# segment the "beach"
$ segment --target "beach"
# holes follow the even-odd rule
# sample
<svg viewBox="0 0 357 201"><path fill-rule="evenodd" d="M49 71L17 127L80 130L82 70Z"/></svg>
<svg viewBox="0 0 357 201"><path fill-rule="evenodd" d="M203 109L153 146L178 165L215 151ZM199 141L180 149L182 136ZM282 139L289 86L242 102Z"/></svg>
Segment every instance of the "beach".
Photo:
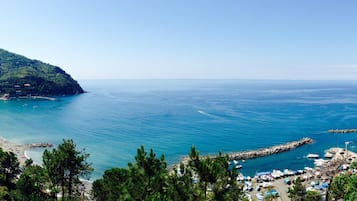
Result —
<svg viewBox="0 0 357 201"><path fill-rule="evenodd" d="M7 152L13 152L17 157L19 161L20 165L24 165L26 160L31 158L27 155L27 150L34 148L45 148L52 147L53 145L49 143L40 143L22 144L18 144L7 139L2 137L0 137L0 148Z"/></svg>
<svg viewBox="0 0 357 201"><path fill-rule="evenodd" d="M9 152L13 152L17 157L20 163L20 165L23 165L28 158L29 160L29 158L26 153L26 151L29 147L26 145L17 144L2 137L0 137L0 146L3 150L4 151Z"/></svg>
<svg viewBox="0 0 357 201"><path fill-rule="evenodd" d="M22 144L18 144L2 137L0 137L0 149L1 147L3 151L10 152L14 152L17 157L21 166L23 166L24 165L26 160L31 158L27 155L26 150L28 150L34 148L44 148L51 147L54 145L47 143L40 143ZM83 196L89 199L92 186L92 182L87 180L81 180L82 184L80 188L81 191Z"/></svg>

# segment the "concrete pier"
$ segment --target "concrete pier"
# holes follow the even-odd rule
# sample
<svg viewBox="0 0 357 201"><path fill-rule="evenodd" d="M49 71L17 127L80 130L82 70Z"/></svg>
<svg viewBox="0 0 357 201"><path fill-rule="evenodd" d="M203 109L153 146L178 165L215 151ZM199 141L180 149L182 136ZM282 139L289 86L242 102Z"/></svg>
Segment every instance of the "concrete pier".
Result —
<svg viewBox="0 0 357 201"><path fill-rule="evenodd" d="M357 129L332 129L327 131L329 133L356 133L357 131Z"/></svg>

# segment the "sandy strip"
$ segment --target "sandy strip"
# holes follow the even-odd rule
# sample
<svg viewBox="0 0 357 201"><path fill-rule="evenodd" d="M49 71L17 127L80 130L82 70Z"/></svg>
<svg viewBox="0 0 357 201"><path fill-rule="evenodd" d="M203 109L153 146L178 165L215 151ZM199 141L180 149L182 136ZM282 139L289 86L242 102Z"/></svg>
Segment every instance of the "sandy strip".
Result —
<svg viewBox="0 0 357 201"><path fill-rule="evenodd" d="M0 137L0 146L3 150L4 151L9 152L13 152L17 156L21 166L22 165L23 165L28 158L29 158L26 153L26 149L29 147L27 145L23 145L17 144L6 139L2 137Z"/></svg>

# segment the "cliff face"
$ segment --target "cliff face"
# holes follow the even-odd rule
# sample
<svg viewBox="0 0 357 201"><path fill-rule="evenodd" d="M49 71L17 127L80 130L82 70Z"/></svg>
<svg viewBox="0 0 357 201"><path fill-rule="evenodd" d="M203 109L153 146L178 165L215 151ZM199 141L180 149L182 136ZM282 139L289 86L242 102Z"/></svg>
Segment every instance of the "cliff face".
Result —
<svg viewBox="0 0 357 201"><path fill-rule="evenodd" d="M10 96L42 95L48 95L52 96L61 95L70 95L79 94L84 92L80 85L72 77L59 67L44 63L37 60L32 60L20 55L15 54L2 49L0 49L0 94L10 94Z"/></svg>

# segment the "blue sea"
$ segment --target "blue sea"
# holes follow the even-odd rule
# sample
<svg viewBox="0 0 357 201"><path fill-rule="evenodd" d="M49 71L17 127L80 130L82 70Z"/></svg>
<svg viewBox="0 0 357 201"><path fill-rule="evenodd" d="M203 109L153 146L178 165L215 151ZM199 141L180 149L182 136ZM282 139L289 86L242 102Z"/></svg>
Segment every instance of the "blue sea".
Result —
<svg viewBox="0 0 357 201"><path fill-rule="evenodd" d="M253 175L257 172L285 168L298 169L313 165L312 161L305 158L308 153L316 153L322 155L325 150L332 146L344 147L346 141L350 141L349 149L357 151L357 134L327 134L327 129L357 128L357 81L273 81L225 80L88 80L79 82L88 93L69 97L57 97L56 101L38 100L17 100L0 102L0 136L19 143L48 142L57 145L64 139L74 139L78 149L83 149L90 154L90 160L95 170L90 178L94 179L99 178L105 170L114 167L126 167L128 162L133 162L138 146L143 145L148 149L153 148L157 156L164 154L169 164L177 163L180 157L188 154L191 145L195 145L201 154L214 154L220 152L230 152L263 148L300 139L304 137L314 138L314 143L291 151L272 156L246 161L240 171L247 175ZM29 151L30 156L40 163L43 150L38 149Z"/></svg>

